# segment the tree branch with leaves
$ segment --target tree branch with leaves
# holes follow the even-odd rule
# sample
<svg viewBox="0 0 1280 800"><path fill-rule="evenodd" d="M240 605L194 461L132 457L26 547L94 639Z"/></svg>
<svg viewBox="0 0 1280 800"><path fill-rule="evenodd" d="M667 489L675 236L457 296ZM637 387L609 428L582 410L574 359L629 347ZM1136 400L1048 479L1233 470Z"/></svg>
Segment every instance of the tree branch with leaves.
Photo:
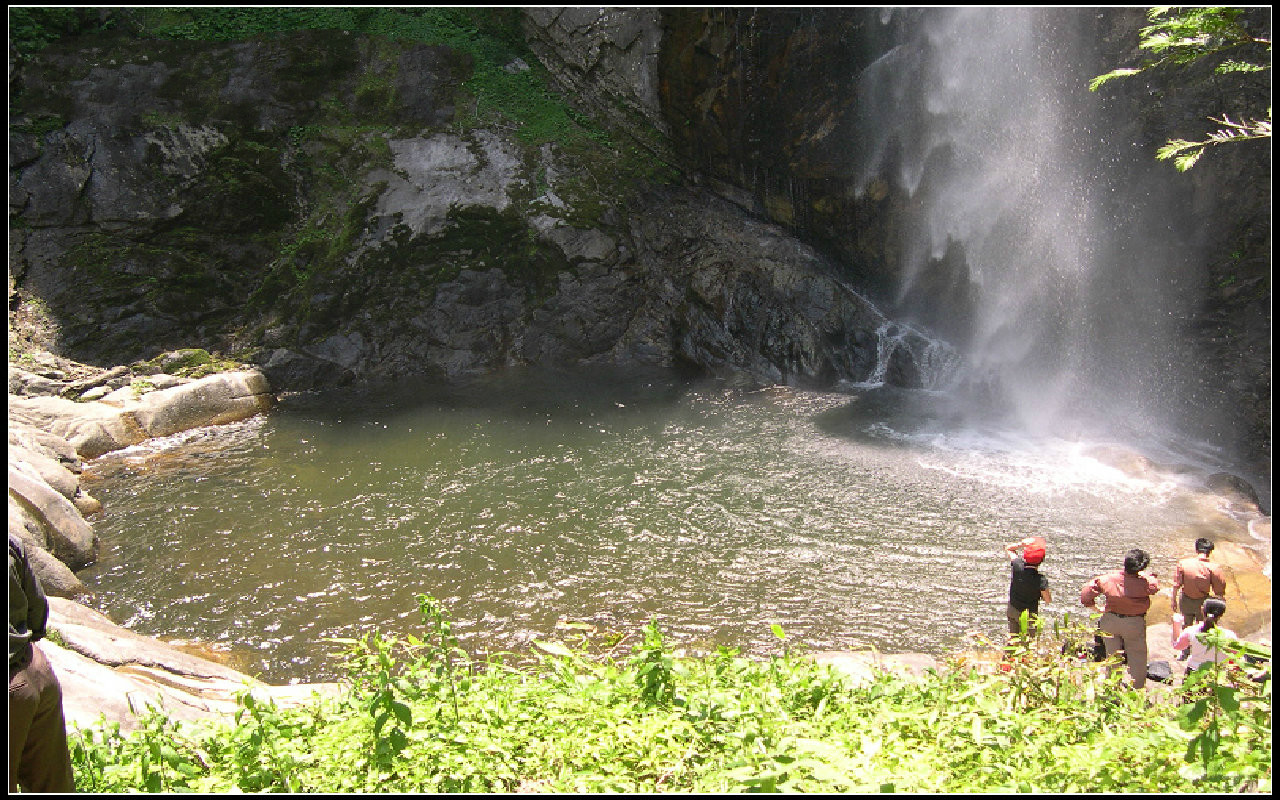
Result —
<svg viewBox="0 0 1280 800"><path fill-rule="evenodd" d="M1139 47L1153 58L1142 66L1119 68L1094 78L1090 83L1090 90L1095 91L1114 79L1129 77L1165 66L1185 67L1205 59L1221 59L1213 71L1217 74L1261 73L1271 69L1270 59L1271 41L1252 32L1244 22L1244 9L1223 7L1153 7L1148 12L1149 25L1141 29ZM1267 107L1265 115L1238 115L1234 120L1227 114L1209 118L1220 127L1199 140L1172 139L1157 150L1156 157L1161 160L1173 159L1175 167L1181 172L1190 169L1209 147L1226 143L1271 137L1271 107ZM1265 65L1247 55L1264 49L1267 57Z"/></svg>

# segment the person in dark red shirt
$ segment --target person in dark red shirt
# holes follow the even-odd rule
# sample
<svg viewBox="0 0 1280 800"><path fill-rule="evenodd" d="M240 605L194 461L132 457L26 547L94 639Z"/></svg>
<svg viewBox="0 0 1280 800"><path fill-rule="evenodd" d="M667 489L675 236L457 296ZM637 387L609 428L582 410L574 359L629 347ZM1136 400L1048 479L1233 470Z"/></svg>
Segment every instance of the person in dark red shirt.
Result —
<svg viewBox="0 0 1280 800"><path fill-rule="evenodd" d="M1104 597L1105 609L1099 622L1107 656L1111 656L1120 649L1124 650L1129 672L1135 688L1144 688L1147 677L1147 665L1146 614L1150 607L1151 597L1160 591L1156 572L1145 572L1150 560L1148 554L1138 548L1126 553L1123 569L1096 577L1081 588L1080 602L1085 608L1094 609L1097 598Z"/></svg>
<svg viewBox="0 0 1280 800"><path fill-rule="evenodd" d="M1202 619L1201 607L1205 599L1211 594L1221 599L1225 598L1226 584L1222 566L1210 559L1215 546L1208 538L1198 538L1194 544L1196 555L1179 560L1174 570L1171 598L1171 609L1173 613L1181 613L1187 626L1191 626Z"/></svg>

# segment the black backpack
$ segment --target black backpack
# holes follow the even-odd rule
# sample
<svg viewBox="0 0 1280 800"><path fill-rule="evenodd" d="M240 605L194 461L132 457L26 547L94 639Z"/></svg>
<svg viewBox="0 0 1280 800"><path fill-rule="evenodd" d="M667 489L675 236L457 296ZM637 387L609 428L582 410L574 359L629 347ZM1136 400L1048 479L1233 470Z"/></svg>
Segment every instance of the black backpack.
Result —
<svg viewBox="0 0 1280 800"><path fill-rule="evenodd" d="M1095 662L1100 662L1106 659L1106 648L1101 633L1095 633L1094 640L1090 648L1090 657Z"/></svg>
<svg viewBox="0 0 1280 800"><path fill-rule="evenodd" d="M1150 661L1147 666L1147 679L1165 683L1170 682L1172 673L1171 666L1168 661Z"/></svg>

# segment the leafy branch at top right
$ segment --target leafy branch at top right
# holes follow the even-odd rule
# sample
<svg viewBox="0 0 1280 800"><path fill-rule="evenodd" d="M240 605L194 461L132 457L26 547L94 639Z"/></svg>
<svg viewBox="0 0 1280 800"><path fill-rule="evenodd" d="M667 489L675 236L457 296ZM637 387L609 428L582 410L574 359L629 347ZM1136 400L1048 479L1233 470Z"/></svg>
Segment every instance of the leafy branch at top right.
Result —
<svg viewBox="0 0 1280 800"><path fill-rule="evenodd" d="M1117 68L1090 81L1090 90L1095 91L1111 80L1132 76L1168 65L1184 67L1205 59L1220 60L1214 70L1216 74L1243 73L1259 73L1270 70L1271 41L1252 32L1244 22L1244 9L1220 7L1155 7L1148 11L1149 25L1141 29L1139 47L1153 58L1140 67ZM1265 115L1239 115L1234 119L1226 113L1210 119L1220 127L1198 141L1172 139L1157 150L1156 157L1161 160L1173 159L1175 167L1181 172L1190 169L1209 147L1224 143L1271 137L1271 107L1267 106ZM1265 50L1265 65L1255 56Z"/></svg>

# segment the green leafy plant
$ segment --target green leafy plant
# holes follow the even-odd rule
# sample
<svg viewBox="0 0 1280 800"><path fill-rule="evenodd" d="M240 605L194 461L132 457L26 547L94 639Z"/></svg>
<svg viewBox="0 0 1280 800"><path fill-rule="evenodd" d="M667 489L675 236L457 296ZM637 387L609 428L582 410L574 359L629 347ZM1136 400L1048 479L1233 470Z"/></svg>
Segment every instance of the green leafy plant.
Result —
<svg viewBox="0 0 1280 800"><path fill-rule="evenodd" d="M1157 158L1161 160L1173 159L1176 167L1180 171L1187 171L1198 161L1208 147L1229 142L1251 139L1270 138L1272 125L1268 108L1267 119L1252 119L1245 121L1234 121L1225 115L1219 118L1210 118L1221 126L1218 130L1210 132L1205 139L1194 141L1174 139L1157 149Z"/></svg>
<svg viewBox="0 0 1280 800"><path fill-rule="evenodd" d="M696 656L675 649L653 620L627 652L620 650L627 638L569 623L558 627L569 639L538 641L535 652L473 658L460 648L441 602L420 596L423 634L340 640L350 679L344 695L288 711L241 694L239 710L228 723L179 724L155 716L129 736L109 725L72 734L76 778L81 791L384 793L671 792L713 794L749 791L966 793L1270 791L1270 684L1235 682L1229 671L1216 679L1235 693L1150 694L1130 689L1103 665L1076 659L1072 647L1092 631L1067 620L1031 638L913 676L882 669L854 676L818 663L790 641L781 656L747 658L731 647Z"/></svg>
<svg viewBox="0 0 1280 800"><path fill-rule="evenodd" d="M669 707L676 698L676 686L674 664L674 659L655 620L651 620L644 630L644 641L636 649L632 664L635 670L635 680L640 692L641 701L652 707Z"/></svg>
<svg viewBox="0 0 1280 800"><path fill-rule="evenodd" d="M1217 60L1215 73L1221 75L1265 72L1270 70L1271 39L1257 35L1243 21L1244 9L1224 7L1154 7L1147 12L1151 23L1140 31L1139 47L1153 58L1142 66L1119 68L1094 78L1090 83L1090 90L1095 91L1114 79L1130 77L1164 66L1184 67L1205 59ZM1156 151L1157 160L1172 159L1178 171L1186 171L1196 164L1207 148L1220 144L1271 137L1271 108L1267 107L1264 117L1257 114L1239 115L1233 120L1229 114L1209 118L1220 127L1198 140L1172 139ZM1266 64L1250 56L1260 49L1267 54Z"/></svg>
<svg viewBox="0 0 1280 800"><path fill-rule="evenodd" d="M1271 747L1271 648L1260 645L1241 642L1216 629L1196 635L1207 648L1227 656L1225 660L1212 662L1190 674L1182 688L1187 701L1178 711L1177 719L1182 729L1194 733L1188 742L1185 759L1189 766L1184 772L1189 778L1205 780L1211 784L1248 785L1270 779Z"/></svg>

